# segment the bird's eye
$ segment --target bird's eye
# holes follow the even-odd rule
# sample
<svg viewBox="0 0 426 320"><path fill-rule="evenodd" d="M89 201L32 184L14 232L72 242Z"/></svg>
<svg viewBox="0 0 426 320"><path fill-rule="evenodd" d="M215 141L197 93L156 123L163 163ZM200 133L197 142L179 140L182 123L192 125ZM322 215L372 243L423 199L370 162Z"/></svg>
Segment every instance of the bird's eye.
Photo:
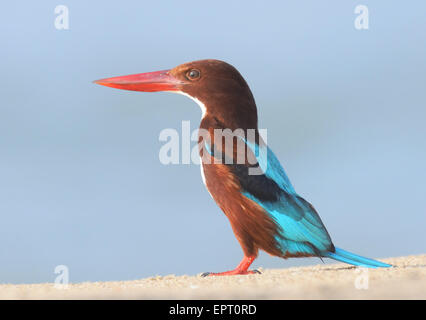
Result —
<svg viewBox="0 0 426 320"><path fill-rule="evenodd" d="M196 69L191 69L193 70L188 71L186 75L189 80L195 80L199 78L200 76L200 71Z"/></svg>

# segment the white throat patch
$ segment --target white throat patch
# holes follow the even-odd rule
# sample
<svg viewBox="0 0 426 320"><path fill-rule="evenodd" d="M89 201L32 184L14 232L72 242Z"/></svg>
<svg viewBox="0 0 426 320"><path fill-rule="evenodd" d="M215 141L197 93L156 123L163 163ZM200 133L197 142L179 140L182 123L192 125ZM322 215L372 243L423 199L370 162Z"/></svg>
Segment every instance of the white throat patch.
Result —
<svg viewBox="0 0 426 320"><path fill-rule="evenodd" d="M174 93L178 93L188 97L194 101L199 105L202 112L202 117L203 119L206 114L206 110L207 112L205 105L201 101L196 98L195 98L184 92L180 91L173 91ZM202 160L200 157L200 168L202 180L208 191L211 197L213 198L213 197L207 187L206 181L204 173L204 169L203 167Z"/></svg>
<svg viewBox="0 0 426 320"><path fill-rule="evenodd" d="M202 117L203 119L206 113L206 109L205 105L201 101L196 98L195 98L184 92L180 91L173 91L174 93L178 93L188 97L194 101L200 106L202 113Z"/></svg>

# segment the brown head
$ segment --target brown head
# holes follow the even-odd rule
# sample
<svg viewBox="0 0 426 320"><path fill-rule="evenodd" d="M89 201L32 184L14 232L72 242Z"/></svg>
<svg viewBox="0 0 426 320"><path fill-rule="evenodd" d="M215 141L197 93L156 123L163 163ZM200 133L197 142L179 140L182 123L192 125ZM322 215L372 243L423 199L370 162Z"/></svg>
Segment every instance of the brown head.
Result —
<svg viewBox="0 0 426 320"><path fill-rule="evenodd" d="M187 95L196 101L203 110L203 122L205 127L216 126L233 129L240 128L257 128L257 111L253 96L246 82L239 72L231 65L222 61L210 59L190 62L180 65L172 69L97 80L95 83L102 85L120 89L147 92L167 91Z"/></svg>

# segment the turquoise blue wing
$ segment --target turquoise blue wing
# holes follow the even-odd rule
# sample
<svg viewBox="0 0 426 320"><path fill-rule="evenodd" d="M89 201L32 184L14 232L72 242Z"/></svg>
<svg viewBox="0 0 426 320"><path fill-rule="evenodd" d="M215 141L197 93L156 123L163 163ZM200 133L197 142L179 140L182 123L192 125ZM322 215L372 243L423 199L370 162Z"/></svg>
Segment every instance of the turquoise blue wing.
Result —
<svg viewBox="0 0 426 320"><path fill-rule="evenodd" d="M259 167L261 168L262 174L258 175L250 175L243 168L236 169L237 165L233 165L233 171L240 181L242 188L242 194L262 207L276 222L280 229L280 233L275 236L284 253L289 253L293 255L301 254L322 256L322 252L333 251L334 249L331 239L318 214L312 205L297 194L280 163L270 148L265 145L260 145L244 141L256 158ZM263 195L267 192L267 196Z"/></svg>

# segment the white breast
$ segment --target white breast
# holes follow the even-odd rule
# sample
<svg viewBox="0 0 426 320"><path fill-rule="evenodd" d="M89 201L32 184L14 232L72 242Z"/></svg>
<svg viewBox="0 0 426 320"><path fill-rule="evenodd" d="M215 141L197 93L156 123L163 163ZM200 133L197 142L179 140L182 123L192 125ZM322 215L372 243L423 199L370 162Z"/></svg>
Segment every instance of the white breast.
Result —
<svg viewBox="0 0 426 320"><path fill-rule="evenodd" d="M202 165L201 160L200 158L200 168L202 180L204 184L206 187L207 189L206 181L204 173L203 163Z"/></svg>

